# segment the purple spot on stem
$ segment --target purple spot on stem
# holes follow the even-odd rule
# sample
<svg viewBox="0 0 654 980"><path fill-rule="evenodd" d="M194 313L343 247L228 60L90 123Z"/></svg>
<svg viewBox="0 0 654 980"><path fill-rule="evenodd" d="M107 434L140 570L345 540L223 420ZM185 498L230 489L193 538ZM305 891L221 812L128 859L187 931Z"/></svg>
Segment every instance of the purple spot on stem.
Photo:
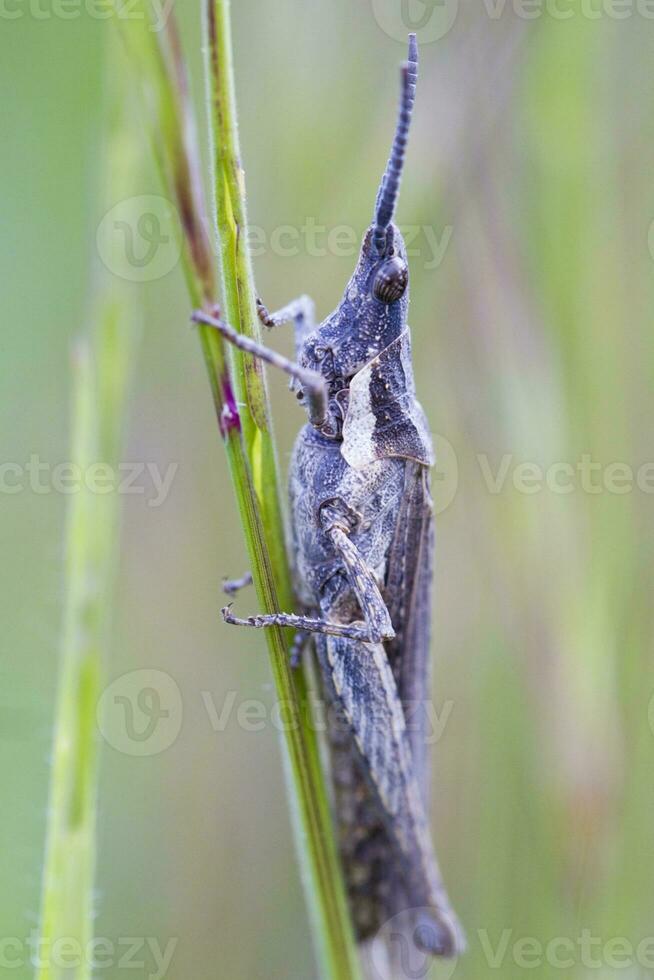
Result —
<svg viewBox="0 0 654 980"><path fill-rule="evenodd" d="M229 377L226 374L222 376L221 383L223 395L223 406L220 414L219 423L221 434L225 439L231 430L235 429L240 432L241 426L237 405Z"/></svg>

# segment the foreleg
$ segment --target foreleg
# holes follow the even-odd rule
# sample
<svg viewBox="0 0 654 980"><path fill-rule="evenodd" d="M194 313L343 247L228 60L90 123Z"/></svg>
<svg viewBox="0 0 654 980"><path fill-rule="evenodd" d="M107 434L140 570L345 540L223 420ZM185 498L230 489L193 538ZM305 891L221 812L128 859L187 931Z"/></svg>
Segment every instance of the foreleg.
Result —
<svg viewBox="0 0 654 980"><path fill-rule="evenodd" d="M239 333L217 315L211 315L201 310L196 310L192 316L193 321L212 327L220 332L223 338L241 350L283 371L300 382L307 398L310 420L318 429L325 425L328 415L328 396L326 384L322 376L317 372L307 369L245 335Z"/></svg>

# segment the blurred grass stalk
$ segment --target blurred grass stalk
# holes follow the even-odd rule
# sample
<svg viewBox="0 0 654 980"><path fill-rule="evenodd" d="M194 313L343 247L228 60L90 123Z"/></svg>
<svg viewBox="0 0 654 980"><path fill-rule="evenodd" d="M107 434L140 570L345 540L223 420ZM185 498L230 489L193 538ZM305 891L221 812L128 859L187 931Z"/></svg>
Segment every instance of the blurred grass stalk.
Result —
<svg viewBox="0 0 654 980"><path fill-rule="evenodd" d="M260 366L252 357L231 349L228 356L219 333L209 326L197 327L239 510L260 608L267 612L292 609L295 601L286 556L278 472L267 391ZM289 661L289 630L267 629L265 633L277 695L286 712L283 742L287 790L294 818L297 847L323 976L340 980L359 977L359 965L338 858L316 736L308 714L307 680L300 672L294 677ZM146 3L139 4L140 15L121 25L125 41L136 64L145 100L146 123L152 134L155 154L165 189L175 202L181 219L183 264L192 305L213 312L217 295L213 253L207 233L194 114L190 101L184 60L174 18L168 18L165 32L155 32ZM247 228L243 172L240 164L233 76L229 8L226 0L208 0L205 25L207 57L207 95L210 106L216 227L220 250L225 317L236 330L258 339L254 281L243 229Z"/></svg>
<svg viewBox="0 0 654 980"><path fill-rule="evenodd" d="M93 931L93 899L96 850L96 803L98 768L96 736L96 707L100 693L118 540L119 502L116 492L96 492L82 479L79 490L70 497L66 542L64 618L58 697L56 708L53 753L42 897L39 956L34 968L37 980L54 980L61 977L88 980L93 972L89 954ZM138 316L127 284L110 281L105 271L97 272L91 328L77 343L73 352L72 434L70 463L85 475L98 465L113 468L117 463L126 414L126 394L139 332ZM117 70L117 59L125 56L111 43L108 57L109 81L103 195L112 204L129 196L139 146L125 120L124 71Z"/></svg>

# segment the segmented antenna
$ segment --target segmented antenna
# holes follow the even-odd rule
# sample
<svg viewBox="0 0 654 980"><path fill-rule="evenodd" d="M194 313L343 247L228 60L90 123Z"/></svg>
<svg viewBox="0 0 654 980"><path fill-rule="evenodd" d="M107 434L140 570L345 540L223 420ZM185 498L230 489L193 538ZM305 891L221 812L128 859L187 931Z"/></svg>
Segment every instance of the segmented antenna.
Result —
<svg viewBox="0 0 654 980"><path fill-rule="evenodd" d="M385 247L387 229L393 217L398 195L416 89L418 62L418 48L415 34L409 34L408 60L401 67L401 97L398 119L390 156L377 195L375 210L373 239L378 253L382 254Z"/></svg>

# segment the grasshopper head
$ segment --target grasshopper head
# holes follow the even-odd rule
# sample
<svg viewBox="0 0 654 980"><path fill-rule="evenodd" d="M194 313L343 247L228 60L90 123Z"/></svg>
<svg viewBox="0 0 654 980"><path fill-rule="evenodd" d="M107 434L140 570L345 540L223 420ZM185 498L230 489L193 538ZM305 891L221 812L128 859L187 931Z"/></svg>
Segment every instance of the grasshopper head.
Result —
<svg viewBox="0 0 654 980"><path fill-rule="evenodd" d="M333 393L345 386L353 375L399 336L407 323L409 272L405 245L401 233L392 220L397 202L416 88L418 56L416 38L413 33L409 38L408 58L401 70L401 95L399 115L390 155L376 198L373 220L364 237L356 267L338 307L306 341L302 358L305 365L319 371L326 377Z"/></svg>

